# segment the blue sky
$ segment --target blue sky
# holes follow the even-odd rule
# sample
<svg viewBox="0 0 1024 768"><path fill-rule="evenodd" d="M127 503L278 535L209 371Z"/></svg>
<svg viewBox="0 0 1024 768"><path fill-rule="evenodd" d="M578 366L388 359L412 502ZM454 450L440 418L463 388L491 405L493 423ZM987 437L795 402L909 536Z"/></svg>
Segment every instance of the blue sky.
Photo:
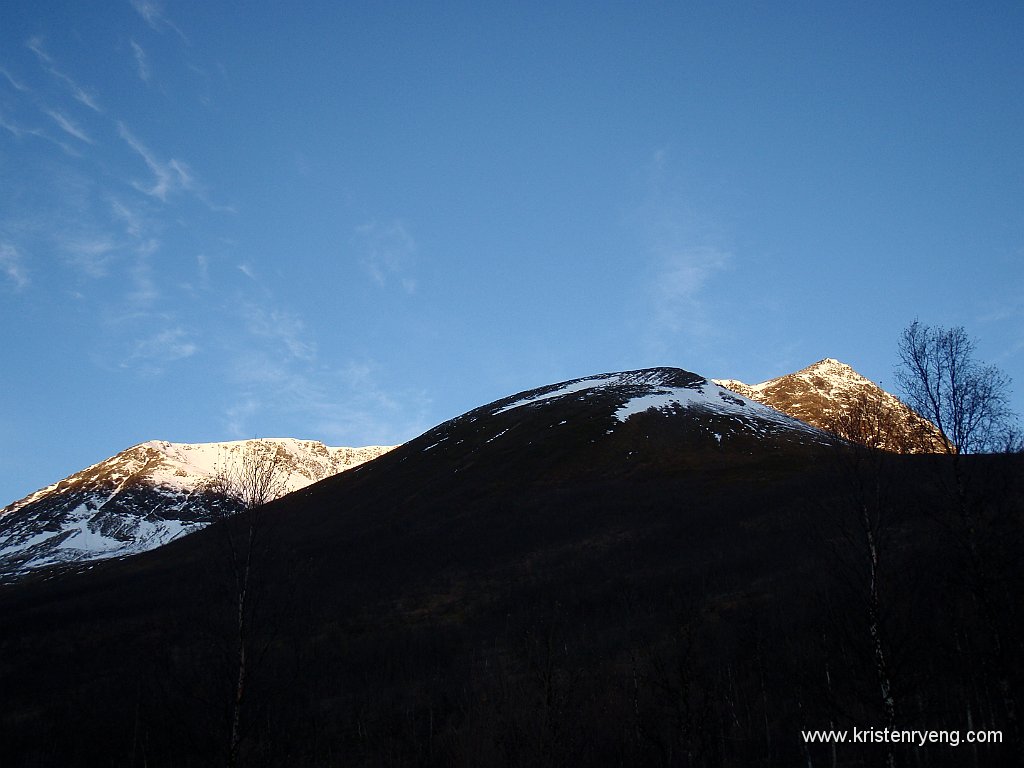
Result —
<svg viewBox="0 0 1024 768"><path fill-rule="evenodd" d="M295 436L343 445L399 442L482 403L534 386L607 371L666 365L754 383L835 356L883 385L891 383L898 333L911 321L963 326L978 339L980 354L1016 379L1014 406L1024 412L1024 45L1024 6L1018 3L583 3L189 2L134 0L98 4L9 0L0 19L0 320L4 328L0 390L0 506L144 439L198 442L261 436Z"/></svg>

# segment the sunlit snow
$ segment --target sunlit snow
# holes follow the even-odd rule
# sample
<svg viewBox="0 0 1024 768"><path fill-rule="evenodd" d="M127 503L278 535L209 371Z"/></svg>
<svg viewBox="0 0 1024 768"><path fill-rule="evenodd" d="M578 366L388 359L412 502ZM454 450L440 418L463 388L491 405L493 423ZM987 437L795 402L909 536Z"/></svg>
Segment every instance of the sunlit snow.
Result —
<svg viewBox="0 0 1024 768"><path fill-rule="evenodd" d="M219 473L238 472L247 448L253 441L244 441L192 444L150 441L133 447L32 494L0 511L0 576L64 562L79 562L129 555L148 550L205 527L209 514L197 492ZM271 437L259 441L274 448L282 463L284 492L291 492L382 455L390 446L330 447L316 441ZM137 494L141 489L149 495L144 508L135 508L121 500L127 490Z"/></svg>

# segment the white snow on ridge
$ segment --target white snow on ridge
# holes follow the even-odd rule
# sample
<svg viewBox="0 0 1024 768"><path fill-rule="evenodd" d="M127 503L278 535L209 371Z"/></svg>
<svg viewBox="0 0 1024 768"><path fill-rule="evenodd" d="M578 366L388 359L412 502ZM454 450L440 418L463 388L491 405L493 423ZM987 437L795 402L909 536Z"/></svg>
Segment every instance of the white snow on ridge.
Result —
<svg viewBox="0 0 1024 768"><path fill-rule="evenodd" d="M797 419L735 392L717 382L697 378L690 386L670 386L663 382L672 378L671 373L663 368L638 371L598 375L576 380L514 400L494 410L494 414L504 413L525 406L545 402L576 393L585 393L609 387L629 386L641 389L642 393L632 397L613 413L618 422L624 422L634 415L653 410L667 414L678 409L694 408L731 417L736 421L758 430L766 424L817 434L818 430Z"/></svg>
<svg viewBox="0 0 1024 768"><path fill-rule="evenodd" d="M622 423L633 415L651 410L666 411L691 407L740 418L744 421L755 419L815 433L816 429L798 420L720 386L705 381L701 386L663 388L655 392L634 397L616 411L615 416Z"/></svg>
<svg viewBox="0 0 1024 768"><path fill-rule="evenodd" d="M494 414L503 413L525 405L551 400L565 395L597 388L610 383L607 379L595 377L568 383L557 389L514 401L496 410Z"/></svg>
<svg viewBox="0 0 1024 768"><path fill-rule="evenodd" d="M557 388L519 399L505 405L493 412L494 414L503 413L516 408L557 398L570 394L611 386L620 386L625 385L640 386L644 385L653 386L660 385L663 374L657 368L652 370L605 374L601 374L565 383Z"/></svg>
<svg viewBox="0 0 1024 768"><path fill-rule="evenodd" d="M230 476L240 469L248 447L255 441L270 447L281 462L284 492L288 493L376 458L392 449L386 446L330 447L317 441L286 438L191 444L152 441L141 443L36 492L0 510L0 575L22 573L52 564L82 562L129 555L149 550L206 526L209 516L200 493L220 472ZM119 501L141 491L149 496L141 506Z"/></svg>
<svg viewBox="0 0 1024 768"><path fill-rule="evenodd" d="M632 415L650 410L662 410L667 408L684 407L695 405L708 409L716 409L725 403L716 402L713 397L705 393L703 388L678 387L663 390L653 393L639 396L632 399L616 411L615 416L620 421L625 421ZM730 397L738 397L729 392ZM738 407L733 404L732 409Z"/></svg>
<svg viewBox="0 0 1024 768"><path fill-rule="evenodd" d="M252 440L191 444L150 441L139 446L154 450L166 457L166 461L148 475L155 485L186 491L196 488L196 482L239 467L246 449ZM359 448L330 447L316 441L287 438L260 438L257 442L274 446L293 462L288 468L285 486L286 492L292 492L345 469L351 468L381 455L391 449L384 446L367 446Z"/></svg>

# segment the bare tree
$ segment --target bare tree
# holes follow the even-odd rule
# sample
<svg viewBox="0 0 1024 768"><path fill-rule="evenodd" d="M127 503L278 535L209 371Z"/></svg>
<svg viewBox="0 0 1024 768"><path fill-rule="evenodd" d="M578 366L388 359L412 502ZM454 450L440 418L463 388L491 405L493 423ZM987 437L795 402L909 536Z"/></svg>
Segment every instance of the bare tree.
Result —
<svg viewBox="0 0 1024 768"><path fill-rule="evenodd" d="M909 404L939 428L948 460L935 463L941 471L938 482L950 498L952 514L938 515L955 546L966 558L963 572L992 646L982 663L987 675L993 676L1012 737L1019 742L1020 726L1018 713L1020 648L1019 628L1012 619L1021 596L1013 590L1018 571L1012 545L1006 542L1018 535L1018 525L1008 524L1002 510L1012 496L1017 473L1015 464L968 461L968 454L1020 451L1020 435L1015 414L1009 408L1010 380L998 367L981 363L975 356L975 343L962 327L933 327L914 321L902 334L898 346L902 366L895 374Z"/></svg>
<svg viewBox="0 0 1024 768"><path fill-rule="evenodd" d="M238 462L223 460L208 487L210 495L235 501L217 508L223 544L222 555L228 574L229 597L234 615L232 625L234 633L232 659L234 689L231 709L227 765L237 765L243 736L242 714L254 665L253 644L260 599L259 572L266 557L269 538L265 522L265 507L285 493L288 474L282 454L272 442L254 440L247 443Z"/></svg>
<svg viewBox="0 0 1024 768"><path fill-rule="evenodd" d="M1010 379L996 366L983 364L975 358L975 343L962 327L947 328L924 325L915 320L900 336L899 351L902 367L897 369L896 378L910 406L934 424L942 434L946 452L954 454L984 453L1001 451L1014 440L1014 416L1009 407Z"/></svg>

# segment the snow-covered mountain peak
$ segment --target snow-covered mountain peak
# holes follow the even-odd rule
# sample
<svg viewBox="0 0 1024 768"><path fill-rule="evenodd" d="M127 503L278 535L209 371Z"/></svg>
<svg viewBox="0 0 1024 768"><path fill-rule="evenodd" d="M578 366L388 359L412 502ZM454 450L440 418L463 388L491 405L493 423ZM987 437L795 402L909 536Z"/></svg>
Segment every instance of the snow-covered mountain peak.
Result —
<svg viewBox="0 0 1024 768"><path fill-rule="evenodd" d="M680 369L664 368L654 368L623 372L599 374L532 390L522 395L503 401L498 401L499 406L493 413L502 413L525 406L553 400L579 393L580 398L590 393L612 390L630 392L634 391L647 395L667 388L699 390L701 386L708 383L705 379Z"/></svg>
<svg viewBox="0 0 1024 768"><path fill-rule="evenodd" d="M257 442L262 450L271 452L280 469L282 490L290 492L373 459L390 450L387 446L329 447L317 441L286 438L190 444L155 440L140 443L0 509L0 578L60 563L87 561L131 554L154 548L180 536L204 528L231 499L215 498L207 492L214 477L236 475L248 450Z"/></svg>
<svg viewBox="0 0 1024 768"><path fill-rule="evenodd" d="M579 414L579 409L567 407L574 403L583 407L591 416L605 412L621 424L640 414L651 413L667 416L689 412L698 420L704 418L732 425L731 429L762 435L782 431L801 434L813 443L825 439L820 431L802 421L696 374L679 368L661 367L623 372L599 374L530 390L476 409L453 421L488 419L497 416L517 416L520 420L532 418L531 413L548 410L552 413L573 411ZM443 437L427 449L445 441ZM500 435L512 428L503 427ZM438 430L446 431L443 424Z"/></svg>
<svg viewBox="0 0 1024 768"><path fill-rule="evenodd" d="M833 358L826 358L804 368L792 375L803 378L819 377L845 383L850 383L858 385L871 384L870 380L860 374L851 366Z"/></svg>
<svg viewBox="0 0 1024 768"><path fill-rule="evenodd" d="M813 364L802 370L820 370L837 369L845 371L855 371L852 367L845 363L833 358L825 358Z"/></svg>

